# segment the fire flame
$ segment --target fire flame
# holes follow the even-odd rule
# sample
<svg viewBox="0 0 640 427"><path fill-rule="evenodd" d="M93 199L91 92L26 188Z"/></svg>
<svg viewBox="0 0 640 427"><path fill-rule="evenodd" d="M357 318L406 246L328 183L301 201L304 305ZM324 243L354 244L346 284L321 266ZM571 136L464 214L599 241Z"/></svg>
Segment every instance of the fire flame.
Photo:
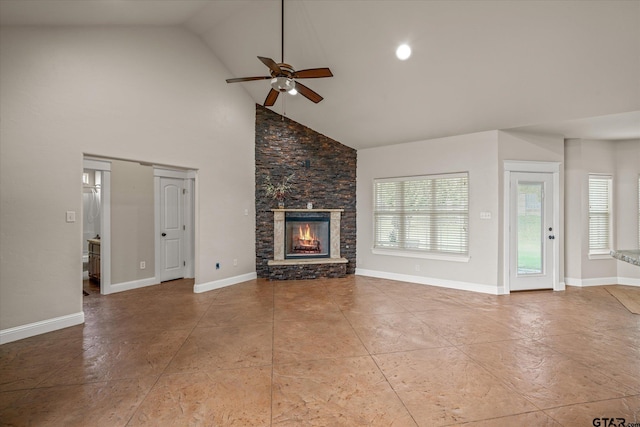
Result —
<svg viewBox="0 0 640 427"><path fill-rule="evenodd" d="M305 226L304 232L301 225L299 228L299 234L298 236L299 240L307 242L312 242L318 239L315 234L312 234L308 223Z"/></svg>

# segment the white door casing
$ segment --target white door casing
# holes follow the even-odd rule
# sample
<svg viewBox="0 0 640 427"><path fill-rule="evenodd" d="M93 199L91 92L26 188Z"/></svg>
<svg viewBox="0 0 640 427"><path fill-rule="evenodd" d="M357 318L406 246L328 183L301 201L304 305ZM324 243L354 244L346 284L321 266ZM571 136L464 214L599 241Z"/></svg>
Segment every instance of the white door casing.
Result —
<svg viewBox="0 0 640 427"><path fill-rule="evenodd" d="M511 174L510 191L510 251L509 256L510 290L553 289L553 242L555 235L553 220L553 194L552 175L548 173L533 173L515 172Z"/></svg>
<svg viewBox="0 0 640 427"><path fill-rule="evenodd" d="M504 240L503 275L504 287L502 293L520 290L545 289L564 290L564 283L560 282L560 247L559 242L562 236L560 228L560 205L559 172L560 162L549 162L504 161ZM517 217L520 210L520 225Z"/></svg>

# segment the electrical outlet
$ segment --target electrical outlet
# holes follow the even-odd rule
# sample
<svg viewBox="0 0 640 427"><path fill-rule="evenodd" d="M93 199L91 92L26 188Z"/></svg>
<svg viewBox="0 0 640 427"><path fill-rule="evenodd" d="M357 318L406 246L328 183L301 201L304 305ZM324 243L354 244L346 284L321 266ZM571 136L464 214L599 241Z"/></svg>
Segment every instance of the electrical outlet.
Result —
<svg viewBox="0 0 640 427"><path fill-rule="evenodd" d="M236 259L233 260L233 265L236 266L238 265L238 260Z"/></svg>
<svg viewBox="0 0 640 427"><path fill-rule="evenodd" d="M140 264L140 269L145 269L146 267L146 263L145 261L141 261Z"/></svg>
<svg viewBox="0 0 640 427"><path fill-rule="evenodd" d="M215 268L216 266L216 270L220 269L220 263L216 263Z"/></svg>
<svg viewBox="0 0 640 427"><path fill-rule="evenodd" d="M421 265L417 264L415 266L415 271L418 272L420 271L420 266Z"/></svg>

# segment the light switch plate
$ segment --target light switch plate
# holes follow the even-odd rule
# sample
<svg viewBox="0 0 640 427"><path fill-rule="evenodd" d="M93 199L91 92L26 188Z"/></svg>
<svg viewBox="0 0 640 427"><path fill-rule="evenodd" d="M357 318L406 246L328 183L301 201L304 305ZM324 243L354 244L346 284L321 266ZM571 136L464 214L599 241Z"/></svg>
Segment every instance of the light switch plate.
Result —
<svg viewBox="0 0 640 427"><path fill-rule="evenodd" d="M74 223L76 220L76 215L75 211L66 211L66 222L69 223Z"/></svg>

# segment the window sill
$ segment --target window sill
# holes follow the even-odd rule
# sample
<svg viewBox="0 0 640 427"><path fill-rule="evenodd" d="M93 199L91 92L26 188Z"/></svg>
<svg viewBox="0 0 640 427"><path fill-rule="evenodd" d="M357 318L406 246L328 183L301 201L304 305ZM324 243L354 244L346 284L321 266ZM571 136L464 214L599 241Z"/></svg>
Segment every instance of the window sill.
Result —
<svg viewBox="0 0 640 427"><path fill-rule="evenodd" d="M427 252L423 252L391 249L373 248L371 250L373 254L412 258L431 259L435 260L459 262L469 262L470 258L468 255L439 254Z"/></svg>
<svg viewBox="0 0 640 427"><path fill-rule="evenodd" d="M601 252L603 253L589 253L588 258L588 259L593 260L604 260L608 259L609 260L613 259L609 252L605 252L607 253Z"/></svg>

